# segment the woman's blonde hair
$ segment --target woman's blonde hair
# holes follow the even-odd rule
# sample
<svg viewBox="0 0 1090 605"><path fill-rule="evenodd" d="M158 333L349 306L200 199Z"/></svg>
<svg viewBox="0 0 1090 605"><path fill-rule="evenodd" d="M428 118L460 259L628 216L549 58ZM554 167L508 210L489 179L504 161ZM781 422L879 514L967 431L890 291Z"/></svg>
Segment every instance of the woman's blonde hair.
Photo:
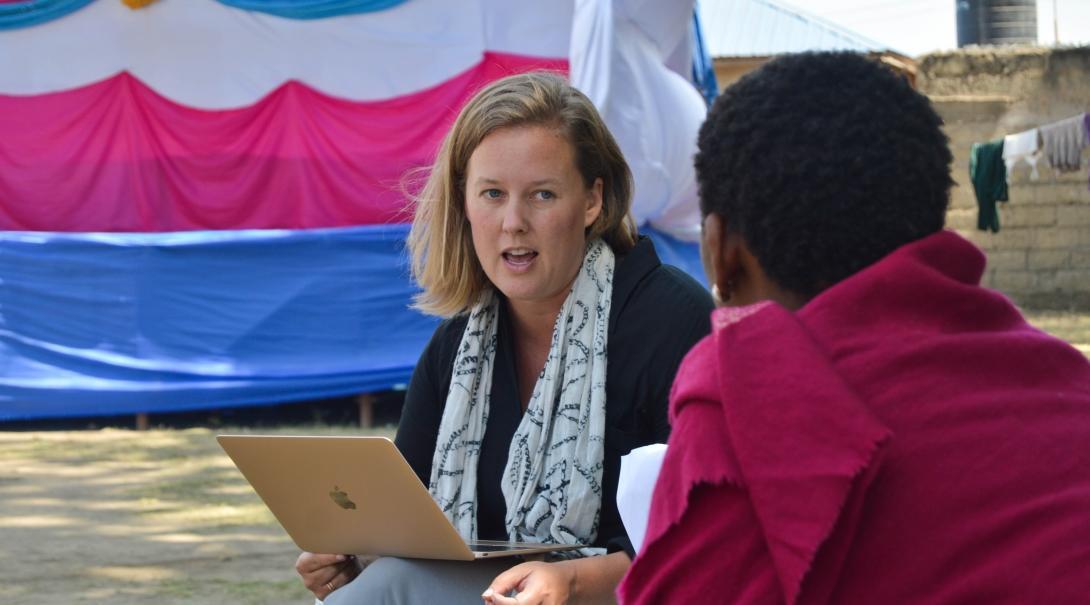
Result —
<svg viewBox="0 0 1090 605"><path fill-rule="evenodd" d="M496 80L476 94L463 108L443 142L421 193L415 198L416 209L408 240L412 261L412 274L423 290L416 298L414 306L428 313L448 317L467 311L492 287L484 272L474 251L469 223L465 211L465 182L469 159L483 139L497 129L533 125L553 127L564 134L573 147L575 164L588 188L600 177L603 183L602 209L598 218L586 231L588 241L600 237L618 254L625 254L635 245L637 230L630 213L633 184L630 170L615 140L591 101L558 75L544 72L530 72Z"/></svg>

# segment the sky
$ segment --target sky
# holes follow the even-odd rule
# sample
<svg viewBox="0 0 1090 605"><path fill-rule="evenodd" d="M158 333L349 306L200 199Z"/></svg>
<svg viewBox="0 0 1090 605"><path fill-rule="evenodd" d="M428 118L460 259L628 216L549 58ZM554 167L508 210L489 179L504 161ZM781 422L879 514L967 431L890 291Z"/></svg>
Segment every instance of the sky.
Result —
<svg viewBox="0 0 1090 605"><path fill-rule="evenodd" d="M916 56L936 50L956 49L956 0L777 0L779 4L795 8L824 18L909 56ZM1037 0L1038 44L1051 45L1055 42L1053 15L1058 15L1058 31L1061 44L1090 44L1090 0Z"/></svg>

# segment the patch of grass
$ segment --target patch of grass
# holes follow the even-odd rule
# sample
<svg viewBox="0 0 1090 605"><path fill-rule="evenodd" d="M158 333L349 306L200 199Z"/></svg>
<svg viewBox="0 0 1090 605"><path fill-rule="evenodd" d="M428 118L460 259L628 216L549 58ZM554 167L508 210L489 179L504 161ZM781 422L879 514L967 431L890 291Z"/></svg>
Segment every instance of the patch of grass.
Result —
<svg viewBox="0 0 1090 605"><path fill-rule="evenodd" d="M240 579L236 580L228 580L220 578L184 578L164 581L158 585L155 596L160 598L181 599L194 599L194 602L207 603L215 602L254 605L276 602L293 602L306 603L314 597L297 579L265 581Z"/></svg>
<svg viewBox="0 0 1090 605"><path fill-rule="evenodd" d="M191 456L196 448L200 448L200 442L209 438L207 430L164 431L160 430L141 432L107 429L102 431L82 432L33 433L20 437L25 434L15 433L5 435L1 456L4 459L22 458L45 462L58 462L80 464L99 462L140 463L185 458Z"/></svg>
<svg viewBox="0 0 1090 605"><path fill-rule="evenodd" d="M392 427L383 427L365 431L353 426L304 425L288 427L256 429L229 427L217 429L200 428L179 430L161 429L142 431L107 429L96 431L71 431L48 433L0 433L0 460L24 459L45 462L59 462L77 464L100 462L133 463L165 462L189 460L196 456L223 456L222 451L215 440L216 434L269 434L344 435L380 435L392 438L396 429Z"/></svg>
<svg viewBox="0 0 1090 605"><path fill-rule="evenodd" d="M30 588L24 585L6 584L0 584L0 602L9 603L28 602L30 592Z"/></svg>
<svg viewBox="0 0 1090 605"><path fill-rule="evenodd" d="M183 500L194 504L211 503L225 501L241 501L250 499L241 495L232 497L224 494L224 488L240 485L246 485L244 478L234 469L211 468L207 465L195 465L189 473L175 479L167 479L128 490L126 495L136 498L158 500Z"/></svg>
<svg viewBox="0 0 1090 605"><path fill-rule="evenodd" d="M141 514L151 520L162 523L167 523L177 528L187 528L191 530L201 531L231 527L252 526L275 526L277 522L264 504L255 498L256 502L242 505L222 504L192 505L190 504L153 509Z"/></svg>
<svg viewBox="0 0 1090 605"><path fill-rule="evenodd" d="M267 582L246 581L234 583L229 583L227 592L234 597L233 601L256 605L266 603L276 598L281 599L299 600L304 603L313 596L296 577L290 580Z"/></svg>
<svg viewBox="0 0 1090 605"><path fill-rule="evenodd" d="M193 597L197 594L196 589L209 585L209 580L205 579L200 580L187 578L185 579L171 579L159 583L156 592L158 597L169 597L175 599L188 599Z"/></svg>

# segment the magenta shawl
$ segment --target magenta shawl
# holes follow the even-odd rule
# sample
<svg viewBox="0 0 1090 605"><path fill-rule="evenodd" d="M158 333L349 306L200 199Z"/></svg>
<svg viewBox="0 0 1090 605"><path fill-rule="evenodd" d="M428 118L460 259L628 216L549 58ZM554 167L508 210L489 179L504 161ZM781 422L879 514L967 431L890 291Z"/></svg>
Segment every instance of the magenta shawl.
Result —
<svg viewBox="0 0 1090 605"><path fill-rule="evenodd" d="M713 333L694 348L680 367L671 398L672 436L653 501L645 545L617 592L623 603L970 603L1079 602L1090 596L1090 363L1074 348L1031 327L1005 297L978 285L986 261L977 248L952 232L941 232L907 246L822 293L794 315L771 302L713 313Z"/></svg>

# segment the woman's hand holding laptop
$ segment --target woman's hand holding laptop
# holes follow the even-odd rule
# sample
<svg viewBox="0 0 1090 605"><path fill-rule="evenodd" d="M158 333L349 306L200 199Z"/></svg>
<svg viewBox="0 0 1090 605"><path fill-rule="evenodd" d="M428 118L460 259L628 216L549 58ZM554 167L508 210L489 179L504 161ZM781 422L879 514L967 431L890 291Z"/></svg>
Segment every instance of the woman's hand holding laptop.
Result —
<svg viewBox="0 0 1090 605"><path fill-rule="evenodd" d="M306 588L310 590L318 600L323 600L333 591L349 583L359 575L365 565L359 558L353 555L343 555L321 554L302 552L298 557L295 567L301 577Z"/></svg>

